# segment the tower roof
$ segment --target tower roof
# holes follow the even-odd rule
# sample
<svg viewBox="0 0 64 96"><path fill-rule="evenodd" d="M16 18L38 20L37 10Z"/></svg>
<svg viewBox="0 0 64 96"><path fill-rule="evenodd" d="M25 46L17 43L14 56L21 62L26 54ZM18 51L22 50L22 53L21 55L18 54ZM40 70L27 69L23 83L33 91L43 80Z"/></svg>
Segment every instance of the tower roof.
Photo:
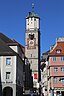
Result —
<svg viewBox="0 0 64 96"><path fill-rule="evenodd" d="M39 17L36 13L35 15L34 8L34 3L32 3L32 12L29 12L26 18L35 17L35 18L39 18Z"/></svg>

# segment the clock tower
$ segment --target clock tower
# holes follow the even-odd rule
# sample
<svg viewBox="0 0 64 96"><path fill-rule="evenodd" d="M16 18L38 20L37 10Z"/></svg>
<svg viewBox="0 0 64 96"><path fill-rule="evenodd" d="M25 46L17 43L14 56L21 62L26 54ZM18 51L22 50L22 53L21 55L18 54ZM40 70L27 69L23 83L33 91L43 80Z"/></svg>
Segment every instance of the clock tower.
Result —
<svg viewBox="0 0 64 96"><path fill-rule="evenodd" d="M25 47L25 55L28 59L30 64L30 68L32 69L33 83L33 87L35 88L38 88L40 86L38 86L40 78L40 19L38 15L34 13L34 9L33 11L34 7L34 5L32 5L32 12L29 12L26 18L26 32L25 37L26 35L25 39L26 37L25 44L26 44Z"/></svg>

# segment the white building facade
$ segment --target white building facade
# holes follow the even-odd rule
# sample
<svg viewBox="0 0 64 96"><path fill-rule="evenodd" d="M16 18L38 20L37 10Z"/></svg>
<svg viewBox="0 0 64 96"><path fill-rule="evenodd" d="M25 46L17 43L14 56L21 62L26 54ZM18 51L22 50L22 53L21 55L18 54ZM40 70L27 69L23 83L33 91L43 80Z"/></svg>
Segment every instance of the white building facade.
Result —
<svg viewBox="0 0 64 96"><path fill-rule="evenodd" d="M0 52L0 71L1 79L0 77L1 81L0 79L1 83L0 81L2 93L3 96L22 96L23 90L23 65L24 63L23 58L24 58L22 50L20 46L20 44L17 44L19 43L13 41L6 43L1 39L0 40L1 45Z"/></svg>

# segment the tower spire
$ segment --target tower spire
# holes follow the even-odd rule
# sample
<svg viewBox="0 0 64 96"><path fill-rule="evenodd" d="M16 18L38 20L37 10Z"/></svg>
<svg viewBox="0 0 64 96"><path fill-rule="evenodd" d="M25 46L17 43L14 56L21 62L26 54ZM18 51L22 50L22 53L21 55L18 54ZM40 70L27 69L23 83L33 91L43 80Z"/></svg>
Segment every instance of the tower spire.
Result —
<svg viewBox="0 0 64 96"><path fill-rule="evenodd" d="M32 12L34 12L34 3L32 3Z"/></svg>

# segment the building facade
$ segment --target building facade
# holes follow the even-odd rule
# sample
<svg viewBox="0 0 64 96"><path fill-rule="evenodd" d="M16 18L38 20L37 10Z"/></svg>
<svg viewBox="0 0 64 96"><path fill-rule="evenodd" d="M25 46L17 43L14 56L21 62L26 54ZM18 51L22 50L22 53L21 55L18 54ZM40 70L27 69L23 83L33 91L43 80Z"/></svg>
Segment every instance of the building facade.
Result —
<svg viewBox="0 0 64 96"><path fill-rule="evenodd" d="M49 96L64 96L64 38L59 38L56 40L56 44L53 46L52 46L50 51L49 58L48 72L48 84L49 88L48 86L49 90L48 93L49 91Z"/></svg>
<svg viewBox="0 0 64 96"><path fill-rule="evenodd" d="M48 96L48 57L49 51L48 51L44 53L43 52L41 59L41 94L45 96Z"/></svg>
<svg viewBox="0 0 64 96"><path fill-rule="evenodd" d="M34 13L33 8L31 13L30 11L28 15L26 18L26 40L24 41L26 41L25 45L26 43L25 48L25 55L28 59L30 64L30 68L32 69L33 83L33 88L38 88L38 84L40 83L38 83L40 79L40 20L39 16Z"/></svg>
<svg viewBox="0 0 64 96"><path fill-rule="evenodd" d="M1 33L0 34L0 83L1 87L0 85L1 88L0 88L2 92L2 96L21 96L23 93L23 68L24 60L23 62L24 58L24 55L23 50L24 52L24 47L20 45L20 44L15 41L10 39L6 36Z"/></svg>
<svg viewBox="0 0 64 96"><path fill-rule="evenodd" d="M30 64L28 60L29 59L25 57L25 61L24 70L24 75L25 73L24 78L24 89L23 94L26 95L30 95L31 91L32 93L33 85L33 81L32 70L30 68Z"/></svg>
<svg viewBox="0 0 64 96"><path fill-rule="evenodd" d="M64 38L58 38L57 40L56 38L56 43L52 46L48 52L47 57L46 54L47 52L43 54L43 57L41 58L45 59L44 62L41 62L43 66L42 67L42 72L43 70L42 75L42 90L43 88L42 92L44 93L44 96L64 96ZM48 85L47 86L47 87L44 86ZM47 65L46 63L47 61ZM47 94L49 95L46 95Z"/></svg>

